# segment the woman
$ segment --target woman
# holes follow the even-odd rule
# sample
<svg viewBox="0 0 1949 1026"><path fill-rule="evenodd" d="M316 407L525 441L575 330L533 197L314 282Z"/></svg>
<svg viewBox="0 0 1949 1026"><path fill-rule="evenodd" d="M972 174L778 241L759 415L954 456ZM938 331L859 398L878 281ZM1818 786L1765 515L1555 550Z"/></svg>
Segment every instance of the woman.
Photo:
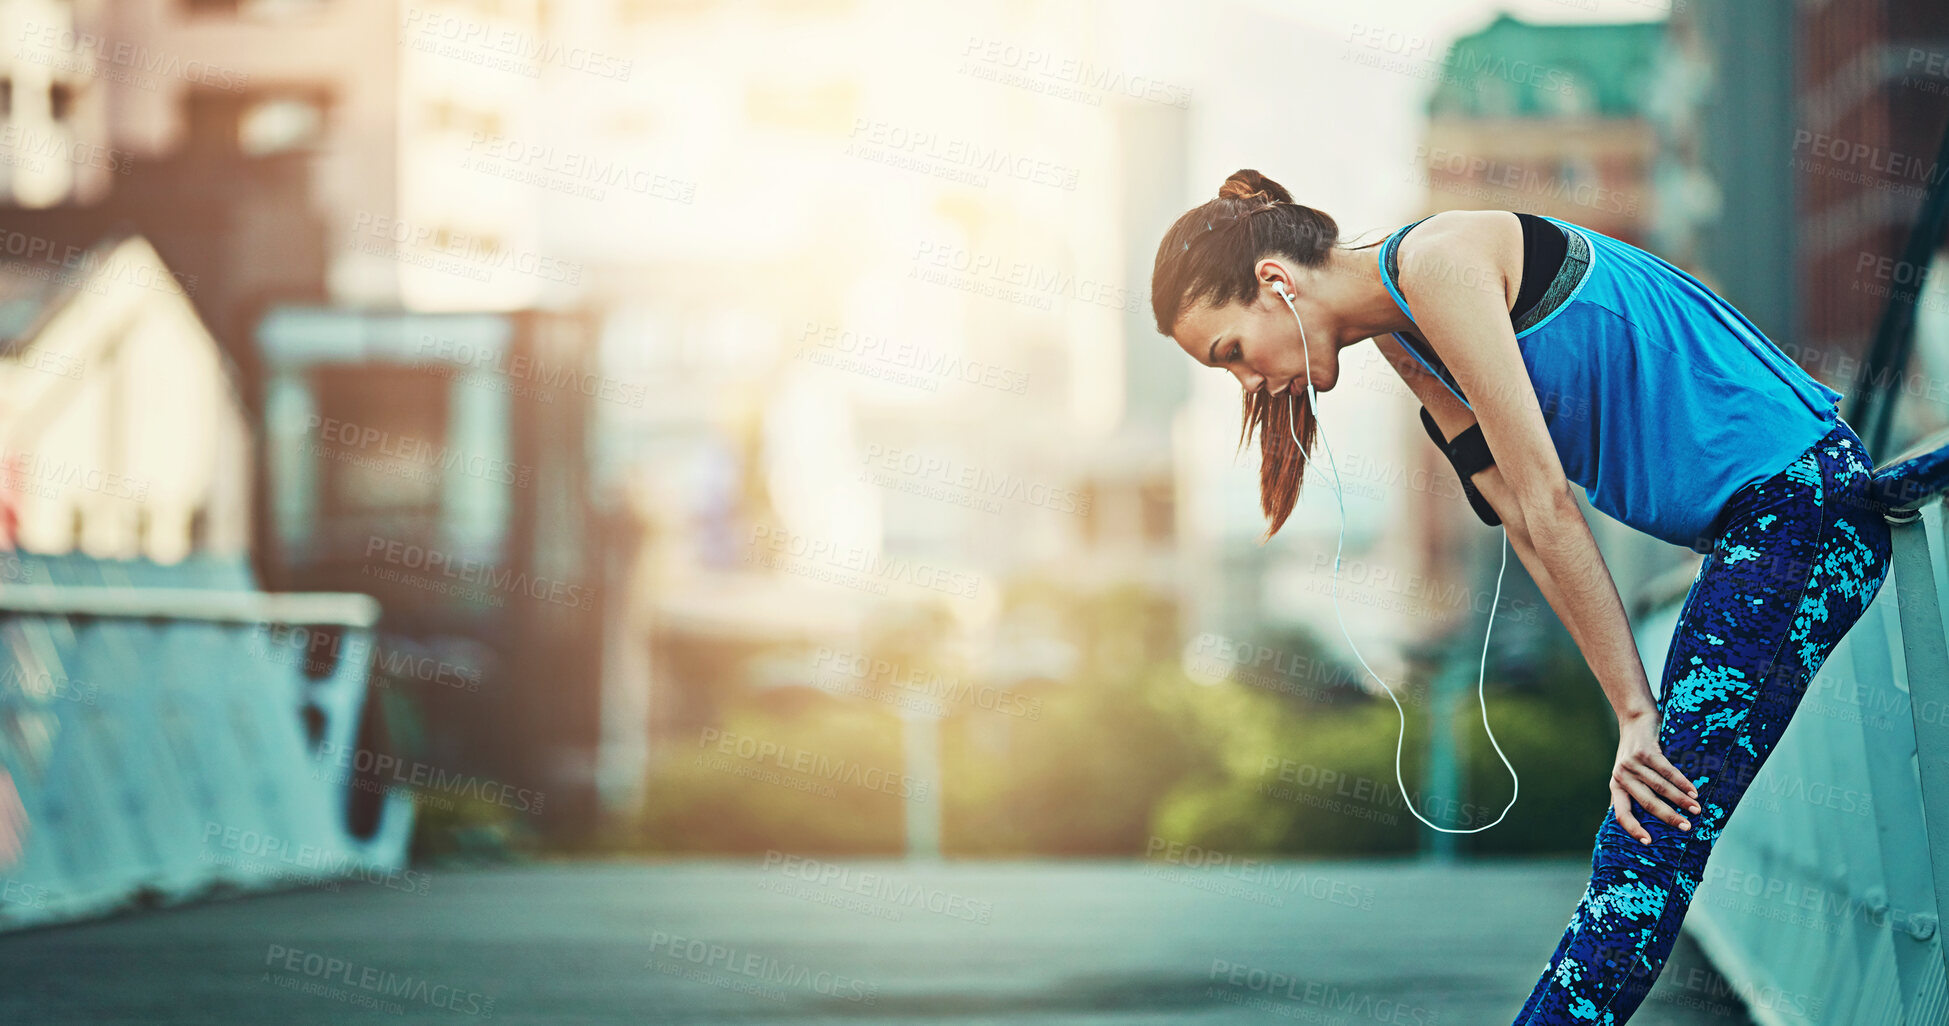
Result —
<svg viewBox="0 0 1949 1026"><path fill-rule="evenodd" d="M1375 245L1343 247L1335 222L1255 171L1242 170L1170 228L1157 253L1151 290L1157 326L1198 362L1234 373L1246 393L1241 440L1261 431L1261 501L1272 535L1292 511L1316 425L1306 389L1329 392L1339 378L1340 350L1372 337L1449 441L1474 428L1493 462L1467 478L1506 529L1509 541L1574 639L1614 708L1620 729L1607 809L1596 832L1590 884L1515 1024L1621 1024L1631 1017L1663 967L1714 842L1787 725L1815 671L1876 595L1890 564L1889 530L1867 492L1874 463L1835 407L1841 395L1807 375L1734 308L1689 275L1641 249L1564 221L1502 211L1447 211L1400 228ZM1706 554L1675 631L1656 698L1652 695L1616 587L1568 486L1582 485L1593 507L1636 529Z"/></svg>

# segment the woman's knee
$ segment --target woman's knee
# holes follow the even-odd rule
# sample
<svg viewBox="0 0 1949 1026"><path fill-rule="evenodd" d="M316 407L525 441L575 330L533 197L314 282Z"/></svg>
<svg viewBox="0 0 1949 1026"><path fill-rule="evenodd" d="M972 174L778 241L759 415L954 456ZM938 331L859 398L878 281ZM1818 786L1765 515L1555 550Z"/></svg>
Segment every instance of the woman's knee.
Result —
<svg viewBox="0 0 1949 1026"><path fill-rule="evenodd" d="M1710 851L1711 839L1697 833L1700 824L1694 821L1693 830L1682 830L1647 813L1639 814L1639 823L1651 837L1649 845L1636 839L1607 811L1606 820L1600 828L1593 856L1593 873L1607 880L1644 881L1661 887L1674 884L1681 873L1697 874Z"/></svg>

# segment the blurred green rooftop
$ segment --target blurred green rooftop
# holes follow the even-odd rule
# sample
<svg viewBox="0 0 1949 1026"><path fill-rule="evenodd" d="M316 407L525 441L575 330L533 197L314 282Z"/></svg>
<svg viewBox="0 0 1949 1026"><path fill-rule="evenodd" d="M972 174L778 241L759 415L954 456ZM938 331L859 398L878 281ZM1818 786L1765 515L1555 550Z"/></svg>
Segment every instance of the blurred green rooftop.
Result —
<svg viewBox="0 0 1949 1026"><path fill-rule="evenodd" d="M1585 114L1608 118L1636 117L1644 113L1643 85L1650 77L1668 31L1663 21L1603 24L1536 24L1503 13L1485 28L1455 40L1443 60L1443 73L1427 105L1428 114L1436 118L1550 117Z"/></svg>

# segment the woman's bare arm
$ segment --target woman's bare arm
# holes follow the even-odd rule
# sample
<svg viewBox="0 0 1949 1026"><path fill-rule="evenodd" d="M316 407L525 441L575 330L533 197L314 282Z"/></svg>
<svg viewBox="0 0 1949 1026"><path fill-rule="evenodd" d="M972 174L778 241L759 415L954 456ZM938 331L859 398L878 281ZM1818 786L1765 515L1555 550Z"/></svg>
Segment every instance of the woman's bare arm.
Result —
<svg viewBox="0 0 1949 1026"><path fill-rule="evenodd" d="M1618 707L1618 695L1606 690L1619 716L1619 752L1609 784L1612 807L1621 827L1645 844L1651 840L1632 809L1633 799L1643 809L1685 830L1690 826L1674 805L1697 812L1696 787L1665 758L1657 740L1660 727L1656 706L1634 713L1630 706ZM1577 625L1562 614L1569 602L1532 544L1527 526L1521 519L1521 508L1499 470L1493 465L1473 475L1471 480L1502 518L1509 540L1552 608L1558 611L1587 660L1593 641L1579 633ZM1377 338L1376 344L1428 409L1445 438L1452 438L1476 422L1474 415L1390 336Z"/></svg>
<svg viewBox="0 0 1949 1026"><path fill-rule="evenodd" d="M1636 818L1635 807L1685 830L1691 826L1675 806L1698 812L1696 787L1665 756L1659 743L1660 719L1616 586L1565 478L1507 313L1521 264L1520 233L1492 221L1503 213L1456 211L1429 218L1411 259L1402 242L1401 262L1419 273L1398 283L1414 312L1417 332L1434 347L1474 410L1465 406L1429 375L1402 373L1448 439L1477 421L1496 462L1471 479L1503 521L1512 545L1577 644L1616 712L1619 726L1618 750L1608 784L1615 819L1630 835L1647 844L1653 839ZM1392 340L1382 346L1398 369L1409 356Z"/></svg>
<svg viewBox="0 0 1949 1026"><path fill-rule="evenodd" d="M1375 343L1431 415L1444 438L1452 439L1477 422L1474 414L1455 397L1390 334L1375 338ZM1553 578L1534 552L1527 532L1499 470L1493 464L1471 477L1471 482L1497 512L1503 523L1510 543L1553 611L1563 609L1563 601ZM1571 625L1566 624L1580 650L1584 650L1584 643Z"/></svg>
<svg viewBox="0 0 1949 1026"><path fill-rule="evenodd" d="M1506 278L1511 255L1482 240L1490 234L1455 214L1481 215L1492 212L1458 212L1433 216L1402 240L1398 256L1405 269L1399 284L1422 332L1475 408L1473 413L1424 371L1420 387L1409 380L1447 438L1478 422L1497 463L1474 476L1473 482L1502 519L1516 552L1577 644L1621 721L1655 711L1655 702L1616 586L1566 480L1509 320L1506 290L1498 287ZM1400 352L1399 343L1389 339L1382 349Z"/></svg>

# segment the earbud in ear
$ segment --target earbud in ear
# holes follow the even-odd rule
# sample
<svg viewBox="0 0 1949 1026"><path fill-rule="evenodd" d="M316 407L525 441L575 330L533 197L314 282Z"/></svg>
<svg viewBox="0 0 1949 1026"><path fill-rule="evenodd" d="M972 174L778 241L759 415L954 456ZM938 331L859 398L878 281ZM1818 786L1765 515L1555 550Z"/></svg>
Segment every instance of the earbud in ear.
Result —
<svg viewBox="0 0 1949 1026"><path fill-rule="evenodd" d="M1283 298L1289 300L1292 298L1284 283L1275 279L1271 283L1273 290Z"/></svg>

